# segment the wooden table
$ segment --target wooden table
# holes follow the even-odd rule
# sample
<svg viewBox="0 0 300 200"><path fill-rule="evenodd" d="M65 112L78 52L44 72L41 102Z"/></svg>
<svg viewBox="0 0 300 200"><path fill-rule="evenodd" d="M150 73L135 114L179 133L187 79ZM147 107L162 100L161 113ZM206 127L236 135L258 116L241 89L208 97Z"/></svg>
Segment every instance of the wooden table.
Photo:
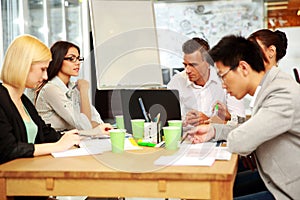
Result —
<svg viewBox="0 0 300 200"><path fill-rule="evenodd" d="M130 152L126 152L122 154L116 154L109 152L102 154L91 156L56 158L49 156L43 156L32 158L27 158L19 159L0 165L0 200L6 200L10 196L20 196L24 195L39 196L79 196L102 197L136 197L167 198L196 199L233 199L233 185L237 170L237 155L232 155L231 161L217 161L210 167L188 166L154 166L152 162L162 155L166 154L166 150L160 149L147 149L142 151Z"/></svg>

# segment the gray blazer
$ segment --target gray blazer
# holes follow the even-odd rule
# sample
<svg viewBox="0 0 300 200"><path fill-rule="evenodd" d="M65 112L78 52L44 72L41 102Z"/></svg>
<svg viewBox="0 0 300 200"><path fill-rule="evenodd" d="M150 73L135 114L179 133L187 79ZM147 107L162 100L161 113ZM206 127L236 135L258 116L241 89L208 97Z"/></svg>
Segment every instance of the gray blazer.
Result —
<svg viewBox="0 0 300 200"><path fill-rule="evenodd" d="M251 118L243 124L232 130L232 127L217 125L213 125L216 129L216 139L227 139L229 150L242 155L247 155L253 152L255 153L259 172L266 186L276 199L282 200L287 199L300 199L300 85L289 75L281 71L274 66L266 75L256 99L252 112Z"/></svg>

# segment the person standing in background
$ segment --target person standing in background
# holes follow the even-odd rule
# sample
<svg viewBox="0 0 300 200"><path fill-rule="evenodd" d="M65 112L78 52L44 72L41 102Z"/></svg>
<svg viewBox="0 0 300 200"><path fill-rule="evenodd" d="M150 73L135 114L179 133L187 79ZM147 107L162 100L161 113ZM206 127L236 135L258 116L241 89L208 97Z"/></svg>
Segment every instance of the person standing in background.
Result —
<svg viewBox="0 0 300 200"><path fill-rule="evenodd" d="M218 122L225 123L229 120L231 120L231 114L245 118L245 112L244 105L242 100L237 100L233 97L226 94L226 91L222 87L222 83L217 74L212 62L209 62L209 57L207 52L210 48L208 42L200 38L194 38L185 42L182 47L182 50L184 54L183 59L183 63L185 70L173 76L167 87L169 89L176 89L179 91L181 110L181 112L185 119L185 125L190 125L195 126L207 122L215 113L219 118ZM219 107L218 112L213 112L217 103Z"/></svg>
<svg viewBox="0 0 300 200"><path fill-rule="evenodd" d="M108 134L108 130L112 128L111 124L104 123L93 105L91 105L88 94L89 84L86 80L80 79L75 82L71 81L72 76L78 76L80 68L80 65L83 59L80 55L80 50L78 46L72 43L65 41L58 41L50 48L52 55L52 59L47 70L48 74L48 79L43 82L37 91L36 95L35 104L36 108L43 119L57 130L63 130L77 128L81 133L85 131L93 135L104 134Z"/></svg>

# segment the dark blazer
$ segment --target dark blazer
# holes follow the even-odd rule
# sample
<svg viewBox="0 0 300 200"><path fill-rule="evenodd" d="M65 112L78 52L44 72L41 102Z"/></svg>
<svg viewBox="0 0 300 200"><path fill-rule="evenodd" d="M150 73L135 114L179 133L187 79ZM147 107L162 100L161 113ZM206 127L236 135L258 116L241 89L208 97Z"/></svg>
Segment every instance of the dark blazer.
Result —
<svg viewBox="0 0 300 200"><path fill-rule="evenodd" d="M24 122L15 105L10 97L7 89L0 83L0 164L17 158L26 157L33 157L34 149L34 144L28 143L26 129ZM31 118L35 123L38 127L38 131L37 135L35 139L35 144L54 142L58 141L61 136L61 134L49 126L51 125L46 125L45 123L38 114L34 106L28 98L23 94L21 99Z"/></svg>

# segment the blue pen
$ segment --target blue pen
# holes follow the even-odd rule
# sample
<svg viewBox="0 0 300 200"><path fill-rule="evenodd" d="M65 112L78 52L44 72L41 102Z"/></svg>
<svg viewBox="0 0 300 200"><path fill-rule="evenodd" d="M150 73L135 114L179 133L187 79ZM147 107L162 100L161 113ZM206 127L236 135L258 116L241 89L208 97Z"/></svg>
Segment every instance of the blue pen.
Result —
<svg viewBox="0 0 300 200"><path fill-rule="evenodd" d="M143 102L141 97L138 98L140 106L142 110L144 117L146 121L147 122L151 121L150 120L145 109Z"/></svg>

